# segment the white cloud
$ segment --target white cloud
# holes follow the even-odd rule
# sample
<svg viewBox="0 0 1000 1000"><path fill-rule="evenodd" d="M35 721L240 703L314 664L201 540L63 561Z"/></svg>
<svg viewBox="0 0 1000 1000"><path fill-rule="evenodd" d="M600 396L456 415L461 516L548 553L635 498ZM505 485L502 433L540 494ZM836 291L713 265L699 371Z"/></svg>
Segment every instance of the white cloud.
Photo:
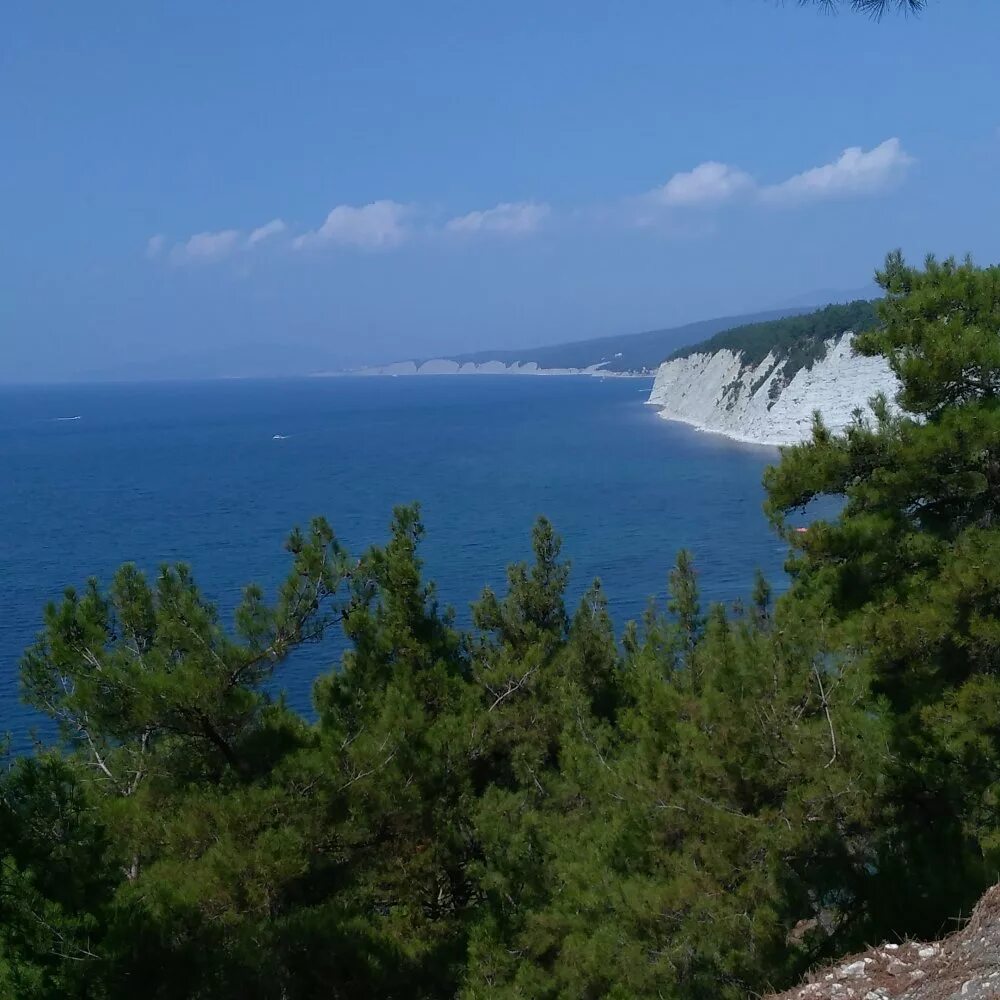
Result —
<svg viewBox="0 0 1000 1000"><path fill-rule="evenodd" d="M387 249L397 247L410 235L405 223L412 210L408 206L389 200L380 200L362 206L340 205L331 210L323 223L318 229L299 236L293 242L294 247L299 248L329 243L369 250Z"/></svg>
<svg viewBox="0 0 1000 1000"><path fill-rule="evenodd" d="M676 173L661 187L649 193L652 200L666 206L703 206L719 204L754 188L756 184L749 174L723 163L708 161L687 172Z"/></svg>
<svg viewBox="0 0 1000 1000"><path fill-rule="evenodd" d="M809 169L775 184L761 184L745 171L721 162L707 160L689 171L675 173L661 186L640 196L623 199L614 205L577 210L602 224L678 229L682 220L711 219L712 215L672 211L678 209L708 209L739 200L771 206L788 205L879 193L899 181L914 161L895 136L868 150L850 146L833 162ZM290 240L295 249L332 244L368 251L396 248L416 233L409 223L419 208L385 199L358 206L343 204L333 208L318 228ZM535 233L553 213L545 201L498 202L494 207L454 217L443 223L442 231L458 236L491 234L514 237ZM248 232L232 229L195 234L172 248L168 257L173 263L210 262L224 259L238 250L250 250L289 231L286 223L278 217ZM162 258L166 245L164 236L158 233L148 240L145 253L149 259Z"/></svg>
<svg viewBox="0 0 1000 1000"><path fill-rule="evenodd" d="M249 235L246 242L247 247L252 247L263 241L280 234L286 231L287 227L284 220L277 218L253 230Z"/></svg>
<svg viewBox="0 0 1000 1000"><path fill-rule="evenodd" d="M760 189L760 197L763 202L778 204L795 203L874 193L885 189L898 179L914 161L904 150L899 139L894 136L867 152L858 147L847 148L834 162L805 171L777 184Z"/></svg>
<svg viewBox="0 0 1000 1000"><path fill-rule="evenodd" d="M465 215L453 218L446 223L445 228L448 232L461 234L484 233L495 233L509 235L526 235L537 230L550 213L550 208L546 203L528 202L503 202L490 209L471 212Z"/></svg>
<svg viewBox="0 0 1000 1000"><path fill-rule="evenodd" d="M172 249L171 257L177 263L191 262L206 262L221 259L230 254L237 246L241 235L239 230L231 229L215 232L204 232L193 235L185 242L177 245Z"/></svg>
<svg viewBox="0 0 1000 1000"><path fill-rule="evenodd" d="M276 218L265 224L252 230L246 237L241 230L231 229L212 232L208 231L195 234L183 242L177 244L171 249L170 260L175 264L216 262L223 259L240 249L251 250L261 243L286 231L287 227L283 220ZM164 245L164 239L161 235L151 238L147 247L147 256L153 258L160 254Z"/></svg>
<svg viewBox="0 0 1000 1000"><path fill-rule="evenodd" d="M662 186L633 201L633 224L640 226L660 225L666 208L692 207L709 208L741 197L770 205L795 204L876 193L886 189L899 180L914 160L904 150L899 138L890 138L867 152L858 147L847 148L834 162L810 169L773 185L761 185L747 172L720 162L708 161L689 171L675 174Z"/></svg>

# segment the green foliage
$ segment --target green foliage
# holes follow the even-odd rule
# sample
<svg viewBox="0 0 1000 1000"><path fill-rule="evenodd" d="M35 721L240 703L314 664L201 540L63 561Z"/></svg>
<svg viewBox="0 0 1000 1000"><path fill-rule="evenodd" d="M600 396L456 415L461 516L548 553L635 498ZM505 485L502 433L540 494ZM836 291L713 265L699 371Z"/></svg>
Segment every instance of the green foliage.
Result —
<svg viewBox="0 0 1000 1000"><path fill-rule="evenodd" d="M772 352L776 359L784 385L802 368L809 368L826 355L828 342L848 331L860 332L868 329L876 323L876 304L862 299L845 305L831 305L805 315L797 315L728 329L698 344L684 347L674 353L668 360L682 359L697 354L729 350L741 355L744 367L758 367ZM750 389L755 393L770 371Z"/></svg>
<svg viewBox="0 0 1000 1000"><path fill-rule="evenodd" d="M88 800L79 773L57 754L47 753L13 762L0 779L0 995L31 1000L69 996L103 997L100 982L88 982L100 965L98 950L106 932L106 918L117 876L110 862L107 832Z"/></svg>
<svg viewBox="0 0 1000 1000"><path fill-rule="evenodd" d="M893 414L882 400L871 424L859 420L841 437L833 436L817 421L811 442L784 451L781 464L767 473L768 510L780 529L786 514L825 494L844 497L844 508L836 522L815 522L806 534L792 534L794 595L808 601L836 632L838 645L861 651L873 675L874 690L891 704L893 769L880 808L886 821L877 838L869 905L878 922L905 921L919 933L934 933L943 913L965 909L997 872L1000 831L994 814L997 792L997 732L988 705L996 703L998 654L1000 462L1000 269L929 259L923 271L911 267L895 252L877 277L887 296L879 307L880 327L857 341L862 353L884 355L900 380L900 413ZM950 857L947 872L940 867L941 856Z"/></svg>
<svg viewBox="0 0 1000 1000"><path fill-rule="evenodd" d="M846 670L837 699L827 702L814 666L823 638L791 619L776 633L759 629L753 621L729 622L719 608L702 620L690 560L682 556L672 576L672 599L678 618L655 616L619 671L620 705L612 727L575 707L560 740L560 773L544 783L545 794L503 816L528 828L532 837L508 837L508 846L538 859L538 875L507 900L521 909L520 921L489 926L492 948L475 949L465 996L586 996L741 997L799 969L805 954L786 948L786 934L796 921L814 913L817 900L849 861L845 847L829 836L833 826L854 824L875 781L878 768L863 762L880 724L851 703L864 681ZM831 751L831 716L843 748Z"/></svg>
<svg viewBox="0 0 1000 1000"><path fill-rule="evenodd" d="M791 546L792 588L777 600L759 573L745 610L702 606L693 556L682 551L668 577L667 598L617 640L597 581L571 614L565 603L570 570L548 521L535 525L532 562L511 566L503 595L487 590L472 609L473 629L459 630L421 573L419 509L397 509L387 543L350 559L323 520L289 538L290 574L273 602L250 586L229 632L183 566L163 568L153 583L126 566L104 591L95 581L46 610L43 632L22 661L25 697L59 723L63 745L12 762L0 777L0 994L36 1000L154 998L472 998L663 997L675 1000L735 1000L789 984L810 964L888 935L934 933L995 877L1000 861L1000 619L1000 274L949 261L915 270L892 254L879 278L887 293L861 351L885 355L901 379L900 412L881 401L872 420L835 437L817 420L811 442L787 450L767 476L768 512ZM315 681L313 719L300 718L276 694L283 660L336 626L350 646L338 666ZM824 494L844 498L838 517L793 532L785 518Z"/></svg>

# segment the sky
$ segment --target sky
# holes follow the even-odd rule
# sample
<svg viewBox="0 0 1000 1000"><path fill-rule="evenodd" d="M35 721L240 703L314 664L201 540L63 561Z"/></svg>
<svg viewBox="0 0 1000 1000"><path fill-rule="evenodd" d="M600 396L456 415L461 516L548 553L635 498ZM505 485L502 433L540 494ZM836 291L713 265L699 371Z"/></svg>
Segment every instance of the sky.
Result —
<svg viewBox="0 0 1000 1000"><path fill-rule="evenodd" d="M846 11L834 16L770 0L592 0L294 2L47 3L15 0L5 4L0 49L0 381L51 381L100 375L255 374L301 371L626 333L779 306L831 290L865 287L887 251L898 246L911 258L971 253L983 265L1000 259L1000 74L996 62L1000 7L994 0L932 0L925 15L874 22Z"/></svg>

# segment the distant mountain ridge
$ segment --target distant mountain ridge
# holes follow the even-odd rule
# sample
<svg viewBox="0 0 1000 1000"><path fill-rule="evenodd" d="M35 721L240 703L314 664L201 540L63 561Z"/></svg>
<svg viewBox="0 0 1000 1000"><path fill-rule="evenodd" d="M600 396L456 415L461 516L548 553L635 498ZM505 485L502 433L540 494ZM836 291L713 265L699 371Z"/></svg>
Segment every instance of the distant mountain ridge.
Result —
<svg viewBox="0 0 1000 1000"><path fill-rule="evenodd" d="M357 345L352 346L353 358L337 357L334 348L306 341L285 338L279 342L237 342L207 347L201 351L142 358L110 356L98 367L76 373L75 380L137 382L162 380L287 377L338 374L400 375L421 374L564 374L653 375L661 363L675 352L727 331L809 313L817 307L813 303L789 301L782 307L745 314L725 316L664 328L528 348L482 350L454 355L438 354L360 367ZM844 293L810 293L832 302L846 302Z"/></svg>
<svg viewBox="0 0 1000 1000"><path fill-rule="evenodd" d="M652 375L663 361L676 350L729 329L803 314L811 310L803 307L791 307L749 314L714 318L674 327L531 348L507 350L489 350L408 360L356 370L358 374L397 374L498 373L590 372L595 373Z"/></svg>

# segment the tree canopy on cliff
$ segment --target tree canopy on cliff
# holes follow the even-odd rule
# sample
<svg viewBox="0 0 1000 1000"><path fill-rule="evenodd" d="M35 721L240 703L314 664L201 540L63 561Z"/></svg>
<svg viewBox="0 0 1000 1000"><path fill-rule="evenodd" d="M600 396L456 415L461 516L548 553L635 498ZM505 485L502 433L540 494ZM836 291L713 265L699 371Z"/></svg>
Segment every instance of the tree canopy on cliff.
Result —
<svg viewBox="0 0 1000 1000"><path fill-rule="evenodd" d="M421 573L419 510L397 509L387 543L350 558L325 520L289 537L289 575L273 601L249 586L229 631L186 567L166 567L152 580L125 566L105 589L93 582L51 606L22 667L24 697L58 724L59 743L10 761L0 780L0 994L29 1000L149 998L460 998L664 997L680 1000L738 999L790 983L809 965L884 936L935 933L993 880L1000 860L1000 689L1000 269L930 259L922 270L891 254L878 278L887 293L859 349L886 356L901 380L900 412L885 405L838 437L817 423L811 442L787 450L767 476L768 512L790 547L791 588L776 601L761 578L744 605L702 608L693 556L680 552L662 600L616 638L600 584L594 583L574 610L565 605L569 567L550 523L535 525L532 562L509 568L505 593L485 592L460 630ZM313 716L295 713L280 695L283 664L304 643L322 643L335 629L349 645L339 664L315 681ZM845 498L839 515L795 532L785 520L824 493Z"/></svg>
<svg viewBox="0 0 1000 1000"><path fill-rule="evenodd" d="M724 350L740 354L746 367L757 367L770 355L783 367L785 380L789 381L797 371L825 357L829 342L847 332L857 333L870 329L878 323L876 303L864 299L845 304L832 304L813 312L744 325L725 330L702 342L679 349L668 360L682 359L697 354L709 354Z"/></svg>

